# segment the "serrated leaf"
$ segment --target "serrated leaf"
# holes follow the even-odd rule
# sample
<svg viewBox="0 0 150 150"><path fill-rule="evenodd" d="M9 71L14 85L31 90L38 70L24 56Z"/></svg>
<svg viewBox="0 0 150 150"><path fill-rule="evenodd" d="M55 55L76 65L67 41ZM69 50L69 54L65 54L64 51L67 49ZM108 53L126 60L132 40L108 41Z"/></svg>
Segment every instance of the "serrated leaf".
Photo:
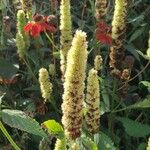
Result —
<svg viewBox="0 0 150 150"><path fill-rule="evenodd" d="M15 110L3 109L2 112L2 118L3 122L4 122L8 125L15 128L25 131L29 133L43 137L48 138L48 137L41 127L40 126L38 122L34 119L33 119L25 114L24 112L19 110Z"/></svg>
<svg viewBox="0 0 150 150"><path fill-rule="evenodd" d="M98 148L96 144L97 143L93 143L95 142L90 139L91 138L86 137L82 137L81 140L83 144L86 149L87 150L98 150Z"/></svg>
<svg viewBox="0 0 150 150"><path fill-rule="evenodd" d="M109 137L105 134L102 132L99 133L99 138L98 149L103 150L117 150L117 149L114 145L114 144L110 138L111 137Z"/></svg>
<svg viewBox="0 0 150 150"><path fill-rule="evenodd" d="M134 137L143 137L149 134L150 134L150 126L146 125L136 121L134 121L130 119L122 117L117 117L117 120L121 122L124 127L127 134Z"/></svg>
<svg viewBox="0 0 150 150"><path fill-rule="evenodd" d="M50 134L53 134L56 138L60 138L60 139L64 137L64 132L63 128L59 123L54 120L49 120L44 122L43 121L42 126L46 128Z"/></svg>

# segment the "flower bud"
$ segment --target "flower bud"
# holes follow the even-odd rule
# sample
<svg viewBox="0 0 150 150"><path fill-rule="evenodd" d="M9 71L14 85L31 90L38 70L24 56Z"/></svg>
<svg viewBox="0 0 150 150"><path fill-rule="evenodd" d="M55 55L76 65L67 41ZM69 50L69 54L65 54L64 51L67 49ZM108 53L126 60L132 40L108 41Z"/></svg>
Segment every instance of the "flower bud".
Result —
<svg viewBox="0 0 150 150"><path fill-rule="evenodd" d="M94 66L95 70L99 71L100 69L101 71L102 65L102 60L103 62L101 55L97 55L94 60Z"/></svg>
<svg viewBox="0 0 150 150"><path fill-rule="evenodd" d="M49 74L53 77L54 77L56 73L55 66L54 64L50 64L49 67Z"/></svg>
<svg viewBox="0 0 150 150"><path fill-rule="evenodd" d="M49 77L48 72L45 68L41 68L39 71L39 79L40 87L42 95L42 97L46 100L44 101L50 100L51 95L52 91L52 87L53 87L51 82L49 81Z"/></svg>

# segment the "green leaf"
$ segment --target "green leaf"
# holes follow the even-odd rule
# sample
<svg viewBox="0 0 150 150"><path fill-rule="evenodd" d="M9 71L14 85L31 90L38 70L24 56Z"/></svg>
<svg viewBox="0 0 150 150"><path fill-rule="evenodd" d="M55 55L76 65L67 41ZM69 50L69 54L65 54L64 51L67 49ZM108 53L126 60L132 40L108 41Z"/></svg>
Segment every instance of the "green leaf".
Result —
<svg viewBox="0 0 150 150"><path fill-rule="evenodd" d="M109 112L109 110L105 103L102 101L100 103L100 114L102 115L107 112Z"/></svg>
<svg viewBox="0 0 150 150"><path fill-rule="evenodd" d="M39 86L40 85L33 85L29 87L22 89L25 91L38 91L40 89Z"/></svg>
<svg viewBox="0 0 150 150"><path fill-rule="evenodd" d="M10 78L17 73L18 69L19 69L18 65L12 63L4 59L0 58L0 75L1 77L9 79Z"/></svg>
<svg viewBox="0 0 150 150"><path fill-rule="evenodd" d="M90 138L86 137L82 137L81 140L83 144L86 149L87 150L98 150L98 148L96 144L96 143L93 142Z"/></svg>
<svg viewBox="0 0 150 150"><path fill-rule="evenodd" d="M25 114L24 112L19 110L15 110L3 109L2 112L2 118L3 122L4 122L10 126L16 128L27 132L33 134L43 137L48 138L48 137L41 127L40 126L38 122L34 119L33 119Z"/></svg>
<svg viewBox="0 0 150 150"><path fill-rule="evenodd" d="M105 110L105 112L109 111L110 109L110 103L108 91L109 91L109 87L106 86L110 84L107 83L110 82L106 80L105 82L102 78L100 78L101 83L101 87L102 89L101 91L103 99L104 104L103 102L104 106L103 104L103 110ZM103 113L102 111L101 113Z"/></svg>
<svg viewBox="0 0 150 150"><path fill-rule="evenodd" d="M145 108L150 108L150 95L148 95L144 100L136 103L132 105L126 107L122 109L114 111L115 112L119 112L125 110L132 109Z"/></svg>
<svg viewBox="0 0 150 150"><path fill-rule="evenodd" d="M144 15L142 13L141 15L134 18L132 18L130 19L129 17L129 22L127 23L133 23L134 24L136 22L140 22L141 23L144 19Z"/></svg>
<svg viewBox="0 0 150 150"><path fill-rule="evenodd" d="M149 93L150 91L150 82L146 81L142 81L139 83L141 83L148 88Z"/></svg>
<svg viewBox="0 0 150 150"><path fill-rule="evenodd" d="M54 135L55 137L60 139L64 138L64 132L63 128L59 123L54 120L47 120L49 121L44 121L46 122L42 123L42 126L46 128L46 130L47 128L49 133Z"/></svg>
<svg viewBox="0 0 150 150"><path fill-rule="evenodd" d="M147 144L146 143L142 143L138 146L137 150L146 150Z"/></svg>
<svg viewBox="0 0 150 150"><path fill-rule="evenodd" d="M140 36L143 32L145 29L145 27L140 27L139 29L135 30L135 31L131 36L129 40L130 43Z"/></svg>
<svg viewBox="0 0 150 150"><path fill-rule="evenodd" d="M130 119L122 117L117 117L117 120L121 122L124 127L127 134L134 137L144 137L149 134L150 134L150 126L146 125L136 121L134 121Z"/></svg>
<svg viewBox="0 0 150 150"><path fill-rule="evenodd" d="M124 45L125 49L127 49L139 62L140 60L140 58L138 53L136 49L132 43L128 44L130 43Z"/></svg>
<svg viewBox="0 0 150 150"><path fill-rule="evenodd" d="M150 108L150 95L148 95L144 100L132 105L128 107L127 108L127 109L131 109L144 108Z"/></svg>
<svg viewBox="0 0 150 150"><path fill-rule="evenodd" d="M60 52L54 52L53 54L56 59L60 59Z"/></svg>
<svg viewBox="0 0 150 150"><path fill-rule="evenodd" d="M102 132L100 132L99 137L98 149L103 150L116 150L117 149L114 145L114 144L110 138L111 137L109 137L105 134Z"/></svg>

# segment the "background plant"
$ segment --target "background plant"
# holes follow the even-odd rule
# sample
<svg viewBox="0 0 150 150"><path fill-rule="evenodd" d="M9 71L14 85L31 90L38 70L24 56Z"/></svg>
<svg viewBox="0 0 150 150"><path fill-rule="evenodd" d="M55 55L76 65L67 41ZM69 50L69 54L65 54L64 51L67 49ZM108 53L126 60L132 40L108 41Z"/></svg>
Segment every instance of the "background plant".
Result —
<svg viewBox="0 0 150 150"><path fill-rule="evenodd" d="M63 128L54 121L55 120L61 124L61 117L62 115L60 111L62 102L63 86L61 79L59 48L59 30L54 34L49 34L50 40L53 42L50 42L45 33L41 33L40 39L30 39L31 45L28 51L25 62L21 61L18 56L15 42L16 32L16 23L17 11L23 6L18 1L2 0L0 7L0 14L2 21L0 26L1 30L0 61L0 69L1 83L0 87L1 101L1 117L4 125L11 136L21 149L32 149L38 149L38 144L47 143L48 147L54 148L56 138L60 140L64 138L64 133ZM131 76L128 82L129 84L128 91L126 97L122 100L119 99L117 93L118 89L109 73L108 61L109 51L109 47L99 43L95 38L96 21L95 18L95 5L94 1L89 0L71 1L72 26L73 26L72 32L74 33L77 29L81 29L87 33L88 49L89 53L88 54L87 73L94 65L94 59L97 54L101 54L103 61L101 73L99 77L101 93L100 104L101 107L100 132L93 136L87 132L86 125L83 125L82 135L77 143L80 145L81 149L126 149L139 149L143 150L147 147L147 143L150 132L149 122L150 92L150 82L149 59L146 54L148 48L148 44L150 24L149 19L150 9L149 0L135 0L129 1L127 20L127 27L126 38L124 46L126 50L126 55L132 55L135 60L134 65L131 72ZM49 66L50 64L54 65L54 73L50 74L50 80L53 85L53 93L50 100L55 104L48 102L45 103L42 97L38 80L39 69L43 67L49 70ZM33 14L37 12L45 16L47 15L54 14L57 19L56 27L59 28L59 1L45 0L46 1L35 0L32 7ZM106 22L111 25L114 8L114 1L109 1L107 7ZM1 132L0 140L2 149L9 149L10 145L5 136ZM46 127L48 134L40 127L41 123ZM44 122L53 118L50 123ZM32 119L34 117L36 121Z"/></svg>

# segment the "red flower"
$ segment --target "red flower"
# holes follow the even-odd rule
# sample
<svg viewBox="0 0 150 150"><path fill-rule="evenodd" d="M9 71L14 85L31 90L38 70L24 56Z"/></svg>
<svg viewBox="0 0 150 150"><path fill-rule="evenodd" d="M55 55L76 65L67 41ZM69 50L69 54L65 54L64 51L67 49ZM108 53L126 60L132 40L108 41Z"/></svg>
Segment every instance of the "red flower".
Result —
<svg viewBox="0 0 150 150"><path fill-rule="evenodd" d="M56 32L56 28L52 25L49 25L49 24L45 22L44 16L37 14L33 17L33 20L35 20L28 23L24 26L24 31L28 33L32 36L35 37L39 36L40 33L47 30L48 31L53 33Z"/></svg>
<svg viewBox="0 0 150 150"><path fill-rule="evenodd" d="M112 43L112 39L110 35L109 34L110 30L111 32L111 27L109 26L104 22L100 22L97 24L96 35L96 39L102 43L107 45L111 45Z"/></svg>

